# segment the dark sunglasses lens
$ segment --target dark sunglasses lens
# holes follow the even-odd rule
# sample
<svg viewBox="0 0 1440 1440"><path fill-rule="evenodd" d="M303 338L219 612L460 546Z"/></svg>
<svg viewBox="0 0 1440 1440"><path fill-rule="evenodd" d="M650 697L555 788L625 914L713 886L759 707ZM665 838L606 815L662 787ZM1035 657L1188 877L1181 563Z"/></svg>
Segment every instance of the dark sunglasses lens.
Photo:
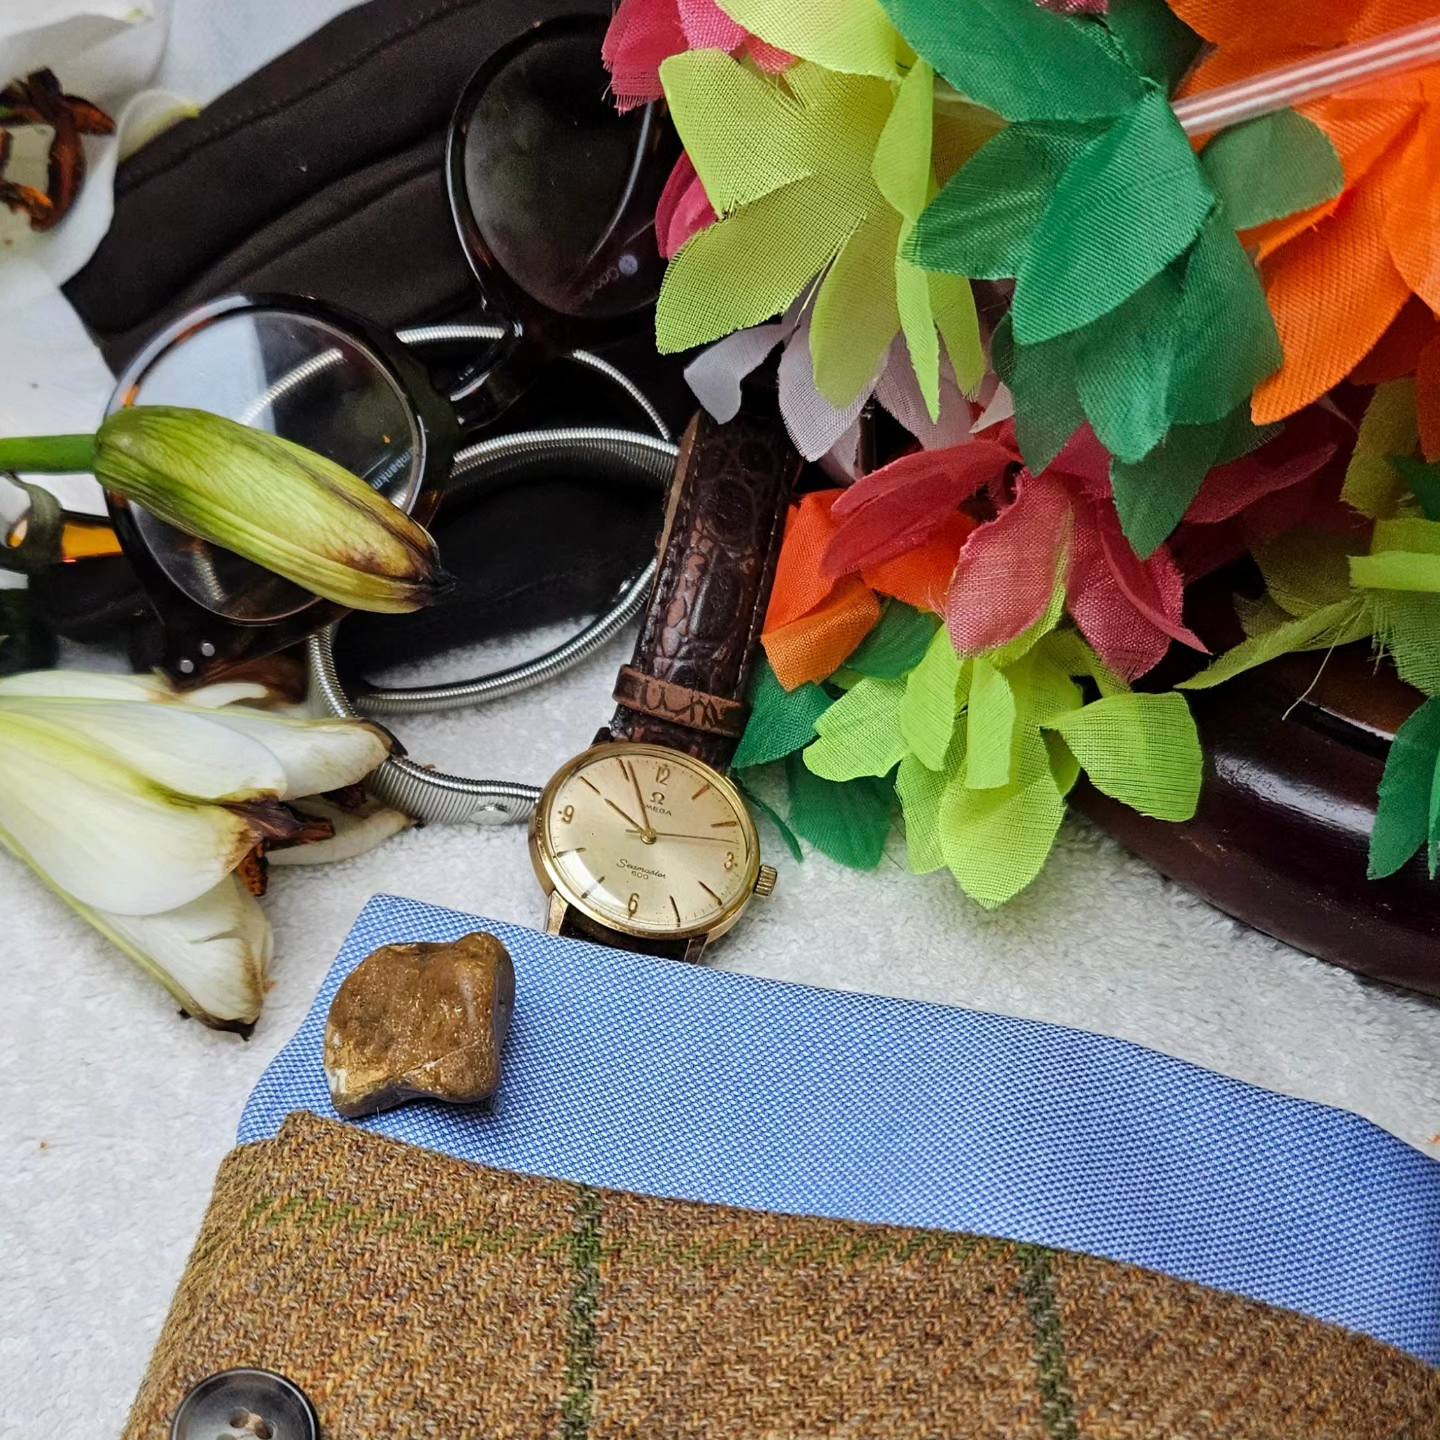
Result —
<svg viewBox="0 0 1440 1440"><path fill-rule="evenodd" d="M121 386L126 404L186 406L208 410L314 449L361 476L407 511L417 498L423 457L421 435L413 408L380 360L358 339L314 316L279 308L238 310L186 331ZM167 578L203 609L235 622L259 624L286 618L316 603L314 595L227 550L185 535L138 507L130 507L140 539Z"/></svg>
<svg viewBox="0 0 1440 1440"><path fill-rule="evenodd" d="M620 115L611 101L599 50L603 27L568 23L540 32L479 79L467 111L457 117L464 193L483 251L481 266L496 265L522 290L549 309L569 316L618 317L648 306L657 295L663 270L653 231L654 209L679 147L657 106ZM474 244L473 230L462 222L462 230Z"/></svg>

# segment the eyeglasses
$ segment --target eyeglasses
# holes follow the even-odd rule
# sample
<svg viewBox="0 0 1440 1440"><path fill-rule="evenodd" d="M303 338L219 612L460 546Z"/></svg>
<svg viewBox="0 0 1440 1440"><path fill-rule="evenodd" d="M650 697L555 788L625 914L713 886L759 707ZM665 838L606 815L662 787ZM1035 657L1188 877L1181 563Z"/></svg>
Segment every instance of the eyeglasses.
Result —
<svg viewBox="0 0 1440 1440"><path fill-rule="evenodd" d="M137 404L193 406L283 435L346 466L426 524L451 484L456 453L465 434L493 423L555 360L595 361L582 347L618 338L642 325L664 273L651 218L679 145L659 106L619 115L608 101L600 48L605 23L596 16L548 21L499 51L468 82L453 113L446 149L446 178L456 230L494 324L394 334L334 305L288 296L234 296L200 305L152 339L121 374L108 409ZM287 647L344 612L224 549L183 534L117 495L106 497L114 533L163 629L162 653L149 658L185 682ZM661 417L627 377L598 362L648 430L668 440ZM70 534L94 547L94 523L70 516Z"/></svg>

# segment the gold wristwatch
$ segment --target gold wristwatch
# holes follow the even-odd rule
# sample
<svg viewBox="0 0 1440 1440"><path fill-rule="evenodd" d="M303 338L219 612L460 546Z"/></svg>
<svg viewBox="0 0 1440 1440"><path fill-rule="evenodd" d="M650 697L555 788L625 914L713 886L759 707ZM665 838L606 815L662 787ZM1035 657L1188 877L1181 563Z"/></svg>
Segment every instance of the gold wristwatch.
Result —
<svg viewBox="0 0 1440 1440"><path fill-rule="evenodd" d="M730 931L755 896L772 892L777 874L762 862L757 830L740 793L724 774L748 717L745 696L782 541L789 496L802 464L783 428L772 393L747 394L747 406L723 426L699 414L682 440L659 543L659 566L632 661L621 669L615 688L618 711L590 748L566 763L545 786L532 821L530 841L533 865L549 900L548 930L647 953L696 961L710 941Z"/></svg>

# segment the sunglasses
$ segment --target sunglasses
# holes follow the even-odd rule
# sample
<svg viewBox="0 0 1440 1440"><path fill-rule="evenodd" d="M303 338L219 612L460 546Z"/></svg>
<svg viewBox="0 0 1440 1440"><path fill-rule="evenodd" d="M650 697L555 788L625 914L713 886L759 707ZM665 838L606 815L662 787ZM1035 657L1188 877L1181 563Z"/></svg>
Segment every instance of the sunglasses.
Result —
<svg viewBox="0 0 1440 1440"><path fill-rule="evenodd" d="M155 335L120 374L106 413L131 405L178 405L204 409L283 436L343 464L424 524L431 523L443 497L457 488L455 457L466 437L491 426L560 359L601 373L643 427L665 441L665 422L637 386L585 347L619 341L644 325L665 268L652 231L655 205L678 152L678 140L658 104L619 115L609 102L600 51L605 23L596 16L547 21L495 53L464 87L448 130L445 171L453 219L490 324L429 327L397 333L320 300L280 295L236 295L202 304ZM131 658L164 669L181 683L196 683L289 646L340 618L342 609L226 550L184 534L116 494L108 494L110 534L92 517L65 515L58 558L76 564L121 550L151 614L158 619L159 652ZM515 482L513 472L461 467L467 491Z"/></svg>

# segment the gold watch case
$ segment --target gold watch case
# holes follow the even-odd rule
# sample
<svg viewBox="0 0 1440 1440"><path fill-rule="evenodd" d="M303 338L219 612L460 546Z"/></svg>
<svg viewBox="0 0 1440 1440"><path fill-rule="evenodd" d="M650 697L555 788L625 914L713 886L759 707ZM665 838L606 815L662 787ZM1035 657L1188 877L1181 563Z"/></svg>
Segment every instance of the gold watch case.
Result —
<svg viewBox="0 0 1440 1440"><path fill-rule="evenodd" d="M706 763L673 748L640 742L611 742L597 745L572 758L551 777L540 797L530 825L529 844L533 867L554 911L558 900L576 912L591 925L646 941L717 939L735 926L759 890L768 894L774 883L774 871L761 864L758 832L742 796L733 783ZM682 770L704 782L691 798L692 803L707 790L725 803L727 818L713 826L728 826L732 815L745 852L729 894L721 897L700 880L699 887L721 903L701 920L687 918L672 893L669 897L675 924L636 923L587 899L600 882L596 882L583 894L561 860L585 847L565 847L555 844L556 820L575 804L557 809L559 796L578 793L570 783L573 778L612 761L624 762L611 771L596 768L596 778L614 794L603 794L587 776L582 782L606 808L594 812L614 828L602 843L613 843L614 853L646 854L642 847L661 840L680 846L702 841L700 835L671 835L656 831L651 816L671 813L648 804L639 792L642 783L653 784L652 775ZM623 859L632 872L664 880L668 877L657 869L645 870ZM637 817L654 838L644 841L644 832L624 822ZM616 778L623 773L632 776L633 793ZM647 771L644 783L639 778L642 766ZM637 807L646 813L635 817Z"/></svg>

